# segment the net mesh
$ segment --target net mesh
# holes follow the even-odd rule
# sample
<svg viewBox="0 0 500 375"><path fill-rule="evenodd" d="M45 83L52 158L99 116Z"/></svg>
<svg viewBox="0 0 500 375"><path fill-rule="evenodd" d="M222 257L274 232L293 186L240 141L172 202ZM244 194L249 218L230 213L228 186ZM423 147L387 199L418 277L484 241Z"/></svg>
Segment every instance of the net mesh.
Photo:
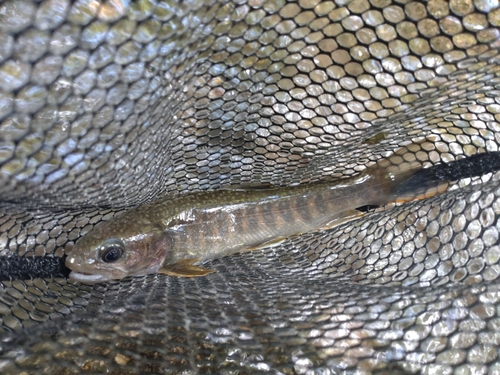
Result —
<svg viewBox="0 0 500 375"><path fill-rule="evenodd" d="M414 145L404 157L426 168L484 152L497 152L500 141L500 4L494 0L409 1L373 0L226 1L10 0L0 2L0 373L4 374L157 374L252 374L265 373L288 374L500 374L499 259L500 174L482 165L483 176L461 178L446 192L430 199L368 211L364 217L332 229L290 238L280 246L214 260L206 266L218 271L203 278L187 279L153 275L89 286L68 281L62 256L71 250L75 241L100 222L163 195L218 188L233 184L252 183L282 186L350 176L403 147Z"/></svg>

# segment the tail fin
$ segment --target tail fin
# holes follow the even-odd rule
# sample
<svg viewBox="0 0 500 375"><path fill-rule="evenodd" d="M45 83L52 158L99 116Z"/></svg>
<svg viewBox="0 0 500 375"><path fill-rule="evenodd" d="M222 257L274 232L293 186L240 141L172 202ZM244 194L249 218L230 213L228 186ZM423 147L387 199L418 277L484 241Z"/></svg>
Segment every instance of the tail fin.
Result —
<svg viewBox="0 0 500 375"><path fill-rule="evenodd" d="M379 196L377 204L381 205L393 202L399 203L428 198L447 190L451 182L464 178L484 175L484 174L500 170L500 152L481 153L448 163L439 164L429 168L422 168L420 162L404 156L412 150L412 145L397 152L389 158L382 160L366 170L366 173L375 176L375 180L378 180L379 189L382 188L383 197Z"/></svg>

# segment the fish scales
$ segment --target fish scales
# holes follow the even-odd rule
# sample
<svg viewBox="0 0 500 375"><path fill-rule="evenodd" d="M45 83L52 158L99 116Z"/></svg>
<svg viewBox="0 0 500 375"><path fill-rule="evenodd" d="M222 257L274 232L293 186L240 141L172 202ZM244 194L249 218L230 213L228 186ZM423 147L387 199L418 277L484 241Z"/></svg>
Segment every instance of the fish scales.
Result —
<svg viewBox="0 0 500 375"><path fill-rule="evenodd" d="M409 178L415 175L415 166L410 165L399 169L397 173L389 172L387 160L383 160L358 175L341 180L289 187L265 189L241 189L200 192L159 199L130 211L96 227L80 240L68 256L66 264L72 271L69 278L89 283L159 272L180 276L201 276L213 271L200 267L204 261L244 251L253 250L279 242L291 236L326 228L361 215L357 208L363 206L376 206L399 200L403 201L416 192L423 197L421 188L427 180L423 180L416 186L407 183Z"/></svg>
<svg viewBox="0 0 500 375"><path fill-rule="evenodd" d="M336 217L339 212L339 193L337 189L330 189L330 185L320 185L309 191L291 191L287 194L270 195L268 190L264 196L261 192L250 191L237 193L242 197L229 204L216 201L203 208L189 209L189 214L183 216L183 212L171 222L164 222L165 226L169 228L176 227L171 233L174 244L186 247L184 251L173 251L166 257L167 262L176 262L188 253L190 257L206 260L215 256L224 256L244 248L252 248L278 237L286 237L311 230ZM215 193L211 198L216 200L221 194ZM317 207L314 198L319 195ZM196 244L191 240L198 235Z"/></svg>
<svg viewBox="0 0 500 375"><path fill-rule="evenodd" d="M173 198L164 198L142 206L97 227L79 242L69 256L67 264L73 269L80 267L81 272L73 272L74 276L89 281L93 278L83 269L96 268L107 269L112 278L156 272L165 267L188 261L201 262L245 250L251 250L270 242L320 228L324 224L343 215L345 211L363 205L377 203L379 193L373 187L382 183L380 176L369 171L353 178L332 182L285 188L242 190L226 190L194 193ZM77 257L80 247L89 249L90 253ZM127 261L114 263L114 252L122 258ZM189 271L197 272L202 269L187 265ZM101 272L100 281L109 276ZM103 264L98 258L107 257ZM111 269L106 265L115 265Z"/></svg>

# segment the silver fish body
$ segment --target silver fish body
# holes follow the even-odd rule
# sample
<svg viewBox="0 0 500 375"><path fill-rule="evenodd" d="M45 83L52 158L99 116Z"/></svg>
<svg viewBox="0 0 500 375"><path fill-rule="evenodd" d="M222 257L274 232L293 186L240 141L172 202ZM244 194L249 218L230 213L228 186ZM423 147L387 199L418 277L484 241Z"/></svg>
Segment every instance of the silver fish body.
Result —
<svg viewBox="0 0 500 375"><path fill-rule="evenodd" d="M186 258L198 258L202 261L236 253L244 249L252 249L275 239L283 238L321 228L331 221L341 217L357 207L367 204L375 204L375 198L367 197L369 190L367 184L370 176L364 176L359 178L346 180L335 185L321 184L305 187L258 190L226 190L193 194L170 201L159 202L157 206L151 207L150 214L155 211L153 221L159 222L171 239L172 245L165 258L165 263L173 263ZM168 207L174 207L167 215Z"/></svg>
<svg viewBox="0 0 500 375"><path fill-rule="evenodd" d="M222 190L192 193L172 198L163 198L137 208L96 227L82 238L68 256L66 263L71 270L70 278L84 282L97 282L159 272L180 276L200 276L212 271L195 265L211 259L217 258L243 251L255 249L262 245L298 234L325 228L342 219L352 217L358 207L370 205L378 206L399 199L395 188L414 171L406 170L396 176L381 166L377 164L357 176L333 182L283 188L239 190Z"/></svg>

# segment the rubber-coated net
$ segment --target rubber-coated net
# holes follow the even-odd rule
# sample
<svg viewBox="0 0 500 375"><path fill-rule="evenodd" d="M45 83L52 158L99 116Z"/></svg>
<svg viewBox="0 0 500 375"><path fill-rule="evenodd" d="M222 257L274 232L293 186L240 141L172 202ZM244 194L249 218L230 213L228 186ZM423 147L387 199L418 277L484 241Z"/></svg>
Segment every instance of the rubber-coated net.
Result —
<svg viewBox="0 0 500 375"><path fill-rule="evenodd" d="M214 260L206 266L219 272L191 279L152 275L91 286L68 281L63 258L77 240L99 222L165 194L220 188L233 184L291 185L349 176L409 145L413 151L404 156L427 168L485 152L497 152L500 144L500 8L498 0L432 0L428 2L377 0L302 0L166 1L86 0L8 0L0 3L0 256L0 373L5 374L373 374L500 374L500 246L500 174L492 170L479 177L460 179L445 193L421 201L367 210L366 216L333 229L291 238L280 246Z"/></svg>

